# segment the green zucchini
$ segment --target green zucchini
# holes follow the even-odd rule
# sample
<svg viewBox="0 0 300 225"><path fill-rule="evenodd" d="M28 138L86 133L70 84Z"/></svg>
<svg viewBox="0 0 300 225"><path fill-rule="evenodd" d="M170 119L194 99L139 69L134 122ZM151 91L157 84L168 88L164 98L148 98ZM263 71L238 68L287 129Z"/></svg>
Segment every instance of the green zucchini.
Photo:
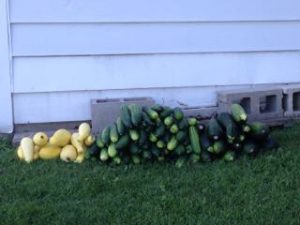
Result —
<svg viewBox="0 0 300 225"><path fill-rule="evenodd" d="M167 144L167 148L169 151L173 151L177 146L178 145L178 141L177 141L176 137L173 136Z"/></svg>
<svg viewBox="0 0 300 225"><path fill-rule="evenodd" d="M256 140L258 141L262 141L266 140L269 135L270 131L269 127L265 124L260 122L254 122L250 124L251 130L251 137Z"/></svg>
<svg viewBox="0 0 300 225"><path fill-rule="evenodd" d="M147 113L151 120L155 121L156 120L159 118L159 114L154 110L150 108L146 107L148 108L145 108L145 112Z"/></svg>
<svg viewBox="0 0 300 225"><path fill-rule="evenodd" d="M194 153L190 155L190 161L193 163L198 163L199 162L201 158L199 154L196 154Z"/></svg>
<svg viewBox="0 0 300 225"><path fill-rule="evenodd" d="M176 125L178 124L174 124L170 127L170 131L172 134L176 134L179 130L178 126Z"/></svg>
<svg viewBox="0 0 300 225"><path fill-rule="evenodd" d="M186 151L185 147L182 145L178 145L175 149L176 156L177 154L178 156L183 155Z"/></svg>
<svg viewBox="0 0 300 225"><path fill-rule="evenodd" d="M236 153L232 151L229 151L225 153L223 157L223 160L227 162L230 162L235 160L236 158Z"/></svg>
<svg viewBox="0 0 300 225"><path fill-rule="evenodd" d="M234 121L238 123L246 122L247 120L247 114L242 106L238 104L232 104L231 107L231 113Z"/></svg>
<svg viewBox="0 0 300 225"><path fill-rule="evenodd" d="M154 133L150 133L149 136L149 138L150 142L154 143L158 141L158 139Z"/></svg>
<svg viewBox="0 0 300 225"><path fill-rule="evenodd" d="M154 110L159 113L162 112L163 108L162 106L158 104L153 104L155 105L151 106L151 109Z"/></svg>
<svg viewBox="0 0 300 225"><path fill-rule="evenodd" d="M163 119L171 115L172 113L173 115L173 110L169 107L165 107L161 113L160 112L160 117Z"/></svg>
<svg viewBox="0 0 300 225"><path fill-rule="evenodd" d="M108 150L108 155L110 158L114 158L117 154L118 152L115 146L116 145L112 143L112 144L109 145Z"/></svg>
<svg viewBox="0 0 300 225"><path fill-rule="evenodd" d="M142 115L143 121L146 125L151 126L155 125L154 124L154 123L148 115L147 113L143 112Z"/></svg>
<svg viewBox="0 0 300 225"><path fill-rule="evenodd" d="M190 126L189 129L189 133L190 141L192 148L194 152L194 153L199 154L201 153L201 148L200 144L199 135L197 128L194 126Z"/></svg>
<svg viewBox="0 0 300 225"><path fill-rule="evenodd" d="M206 133L204 133L200 135L200 142L202 149L207 151L209 152L213 152L213 147Z"/></svg>
<svg viewBox="0 0 300 225"><path fill-rule="evenodd" d="M233 119L232 118L230 114L226 113L222 113L218 115L218 122L224 127L227 138L227 141L230 143L232 143L238 138L239 134L239 130L237 125Z"/></svg>
<svg viewBox="0 0 300 225"><path fill-rule="evenodd" d="M108 160L109 159L108 150L105 148L101 150L100 155L100 160L104 162Z"/></svg>
<svg viewBox="0 0 300 225"><path fill-rule="evenodd" d="M85 157L89 159L90 158L95 157L99 157L100 149L95 142L93 145L89 147L86 151Z"/></svg>
<svg viewBox="0 0 300 225"><path fill-rule="evenodd" d="M115 145L116 149L123 149L128 146L128 145L130 141L130 139L128 135L123 135L118 141Z"/></svg>
<svg viewBox="0 0 300 225"><path fill-rule="evenodd" d="M219 155L217 154L223 153L226 149L226 144L223 142L225 141L219 140L213 143L213 153Z"/></svg>
<svg viewBox="0 0 300 225"><path fill-rule="evenodd" d="M101 138L104 144L107 145L109 144L110 140L110 127L108 126L104 128L101 134Z"/></svg>
<svg viewBox="0 0 300 225"><path fill-rule="evenodd" d="M243 152L247 154L253 154L257 152L258 150L258 146L255 142L251 140L248 140L244 143L243 148Z"/></svg>
<svg viewBox="0 0 300 225"><path fill-rule="evenodd" d="M112 124L110 128L110 141L114 143L115 143L117 142L119 138L119 134L118 133L116 124Z"/></svg>
<svg viewBox="0 0 300 225"><path fill-rule="evenodd" d="M154 135L159 138L160 137L161 137L165 134L165 130L166 130L164 125L162 124L156 128L154 132Z"/></svg>
<svg viewBox="0 0 300 225"><path fill-rule="evenodd" d="M147 135L146 131L145 130L141 130L140 132L139 141L138 142L139 146L143 146L147 141L148 136Z"/></svg>
<svg viewBox="0 0 300 225"><path fill-rule="evenodd" d="M131 121L134 126L138 126L142 120L143 116L142 113L142 109L140 105L136 104L132 104L128 105L128 108L130 112L131 120Z"/></svg>
<svg viewBox="0 0 300 225"><path fill-rule="evenodd" d="M177 121L181 121L184 117L184 114L181 109L177 107L177 108L174 109L174 116Z"/></svg>
<svg viewBox="0 0 300 225"><path fill-rule="evenodd" d="M209 138L216 141L217 140L218 140L222 137L223 133L223 130L216 118L211 118L208 123L207 128L207 133Z"/></svg>
<svg viewBox="0 0 300 225"><path fill-rule="evenodd" d="M129 148L130 153L132 154L136 154L140 153L140 149L139 148L136 144L132 143Z"/></svg>
<svg viewBox="0 0 300 225"><path fill-rule="evenodd" d="M122 159L118 156L117 156L113 158L112 162L116 165L120 165L122 163Z"/></svg>
<svg viewBox="0 0 300 225"><path fill-rule="evenodd" d="M196 126L197 124L197 119L194 117L190 117L189 119L188 117L188 122L189 126Z"/></svg>
<svg viewBox="0 0 300 225"><path fill-rule="evenodd" d="M181 130L185 129L189 126L188 121L186 118L183 118L179 123L178 125L180 130Z"/></svg>
<svg viewBox="0 0 300 225"><path fill-rule="evenodd" d="M118 117L116 121L117 130L120 136L121 134L121 136L124 135L126 132L126 130L124 125L120 117Z"/></svg>
<svg viewBox="0 0 300 225"><path fill-rule="evenodd" d="M189 154L193 153L193 149L191 145L188 145L184 148L186 149L186 153Z"/></svg>
<svg viewBox="0 0 300 225"><path fill-rule="evenodd" d="M137 141L139 138L139 134L137 130L131 129L129 131L129 135L132 141Z"/></svg>
<svg viewBox="0 0 300 225"><path fill-rule="evenodd" d="M97 138L96 141L96 143L99 148L103 148L105 145L102 139L102 133L100 133Z"/></svg>
<svg viewBox="0 0 300 225"><path fill-rule="evenodd" d="M187 137L187 133L183 131L179 131L176 135L176 139L177 139L179 143L181 143L185 141Z"/></svg>
<svg viewBox="0 0 300 225"><path fill-rule="evenodd" d="M173 116L169 116L164 119L164 124L168 127L169 127L174 123L174 119Z"/></svg>
<svg viewBox="0 0 300 225"><path fill-rule="evenodd" d="M129 109L127 105L122 105L120 111L120 117L124 125L128 128L132 128L131 117Z"/></svg>
<svg viewBox="0 0 300 225"><path fill-rule="evenodd" d="M156 142L156 147L160 149L163 149L165 147L165 143L161 140L160 140Z"/></svg>

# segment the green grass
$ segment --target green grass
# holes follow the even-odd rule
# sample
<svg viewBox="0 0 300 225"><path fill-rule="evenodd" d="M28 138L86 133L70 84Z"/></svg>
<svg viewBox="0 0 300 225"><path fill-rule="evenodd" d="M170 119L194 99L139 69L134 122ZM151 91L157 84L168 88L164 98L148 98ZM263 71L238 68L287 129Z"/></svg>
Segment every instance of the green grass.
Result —
<svg viewBox="0 0 300 225"><path fill-rule="evenodd" d="M101 165L93 161L85 163L81 165L64 163L60 161L38 162L28 165L17 160L14 151L4 141L0 142L0 224L92 224L153 224L157 225L166 224L214 224L263 225L276 224L281 225L300 224L300 125L290 129L279 130L274 133L283 147L280 150L263 154L254 159L244 158L231 163L225 163L221 161L208 164L187 165L179 169L172 165L161 164L147 165L110 167Z"/></svg>

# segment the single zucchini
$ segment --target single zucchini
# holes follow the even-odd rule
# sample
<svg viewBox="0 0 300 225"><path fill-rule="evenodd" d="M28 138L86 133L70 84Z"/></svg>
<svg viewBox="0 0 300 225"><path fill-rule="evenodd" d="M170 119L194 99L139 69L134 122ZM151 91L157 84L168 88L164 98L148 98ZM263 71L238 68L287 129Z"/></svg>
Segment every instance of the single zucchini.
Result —
<svg viewBox="0 0 300 225"><path fill-rule="evenodd" d="M196 126L197 124L197 119L194 117L190 117L189 119L188 117L188 122L189 126Z"/></svg>
<svg viewBox="0 0 300 225"><path fill-rule="evenodd" d="M116 149L123 149L128 146L128 145L130 141L130 139L128 135L123 135L118 141L115 145Z"/></svg>
<svg viewBox="0 0 300 225"><path fill-rule="evenodd" d="M136 104L131 104L128 106L130 113L131 117L131 121L134 126L138 126L142 120L143 116L142 113L142 109L140 105Z"/></svg>
<svg viewBox="0 0 300 225"><path fill-rule="evenodd" d="M160 112L160 117L163 119L173 114L173 110L169 107L165 107L161 113Z"/></svg>
<svg viewBox="0 0 300 225"><path fill-rule="evenodd" d="M120 111L120 117L124 125L128 128L132 128L131 117L129 109L127 105L122 105Z"/></svg>
<svg viewBox="0 0 300 225"><path fill-rule="evenodd" d="M176 125L178 124L174 124L170 127L170 131L172 134L176 134L179 130L178 126Z"/></svg>
<svg viewBox="0 0 300 225"><path fill-rule="evenodd" d="M104 144L107 145L109 144L110 140L110 127L108 126L104 128L101 134L101 138Z"/></svg>
<svg viewBox="0 0 300 225"><path fill-rule="evenodd" d="M226 135L227 137L227 141L230 143L232 143L238 138L239 134L239 130L237 125L233 119L232 118L230 114L226 113L222 113L218 115L218 122L222 125L225 130Z"/></svg>
<svg viewBox="0 0 300 225"><path fill-rule="evenodd" d="M116 121L116 124L118 132L120 136L124 135L126 131L125 126L122 121L120 117L118 117Z"/></svg>
<svg viewBox="0 0 300 225"><path fill-rule="evenodd" d="M166 130L164 125L162 124L156 128L154 132L154 135L159 138L160 137L161 137L165 134L165 130Z"/></svg>
<svg viewBox="0 0 300 225"><path fill-rule="evenodd" d="M246 122L247 120L247 114L242 106L238 104L232 104L231 107L231 113L233 118L235 122L239 123Z"/></svg>
<svg viewBox="0 0 300 225"><path fill-rule="evenodd" d="M183 143L185 141L187 137L187 133L184 131L180 131L176 134L176 138L179 143Z"/></svg>
<svg viewBox="0 0 300 225"><path fill-rule="evenodd" d="M183 118L179 123L178 125L180 130L181 130L185 129L189 126L188 121L186 118Z"/></svg>
<svg viewBox="0 0 300 225"><path fill-rule="evenodd" d="M174 119L173 116L169 116L164 119L164 124L168 127L169 127L174 123Z"/></svg>
<svg viewBox="0 0 300 225"><path fill-rule="evenodd" d="M202 149L207 151L209 152L213 152L213 147L206 133L204 133L200 135L200 142Z"/></svg>
<svg viewBox="0 0 300 225"><path fill-rule="evenodd" d="M221 138L223 134L223 130L216 118L211 118L208 123L207 130L207 131L208 136L210 139L215 141L220 139Z"/></svg>
<svg viewBox="0 0 300 225"><path fill-rule="evenodd" d="M119 137L119 136L116 124L112 124L110 128L110 141L114 143L116 143L118 141Z"/></svg>
<svg viewBox="0 0 300 225"><path fill-rule="evenodd" d="M100 160L103 162L107 161L109 159L108 150L105 148L101 150L100 155Z"/></svg>
<svg viewBox="0 0 300 225"><path fill-rule="evenodd" d="M131 129L129 131L129 135L132 141L137 141L139 138L139 134L137 130Z"/></svg>
<svg viewBox="0 0 300 225"><path fill-rule="evenodd" d="M173 151L177 146L178 145L178 141L177 141L176 137L173 136L169 142L167 144L167 148L169 151Z"/></svg>
<svg viewBox="0 0 300 225"><path fill-rule="evenodd" d="M184 114L181 109L177 107L177 108L174 109L174 116L177 121L181 121L184 117Z"/></svg>
<svg viewBox="0 0 300 225"><path fill-rule="evenodd" d="M155 121L156 120L159 118L159 114L154 110L150 108L145 108L145 112L147 113L151 120Z"/></svg>
<svg viewBox="0 0 300 225"><path fill-rule="evenodd" d="M189 129L189 133L190 141L192 148L194 152L194 153L199 154L201 153L201 148L200 144L199 135L197 128L194 126L190 126Z"/></svg>
<svg viewBox="0 0 300 225"><path fill-rule="evenodd" d="M100 148L104 148L105 145L102 139L102 133L100 133L97 138L96 141L97 146Z"/></svg>
<svg viewBox="0 0 300 225"><path fill-rule="evenodd" d="M213 145L213 153L217 155L221 154L222 153L226 150L226 144L221 140L214 142Z"/></svg>
<svg viewBox="0 0 300 225"><path fill-rule="evenodd" d="M223 160L227 162L230 162L235 160L236 158L236 153L232 151L229 151L225 153L223 157Z"/></svg>
<svg viewBox="0 0 300 225"><path fill-rule="evenodd" d="M117 154L118 152L115 146L116 145L112 143L112 144L109 145L108 150L108 155L110 158L114 158Z"/></svg>

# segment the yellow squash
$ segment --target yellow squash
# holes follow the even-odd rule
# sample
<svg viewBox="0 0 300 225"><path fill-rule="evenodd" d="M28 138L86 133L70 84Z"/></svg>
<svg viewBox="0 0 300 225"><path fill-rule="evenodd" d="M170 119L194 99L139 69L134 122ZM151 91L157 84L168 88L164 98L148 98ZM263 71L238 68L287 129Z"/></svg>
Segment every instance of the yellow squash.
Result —
<svg viewBox="0 0 300 225"><path fill-rule="evenodd" d="M71 135L71 134L68 130L64 129L60 129L56 131L50 139L49 143L54 146L63 147L70 143Z"/></svg>
<svg viewBox="0 0 300 225"><path fill-rule="evenodd" d="M57 146L49 145L45 145L47 146L42 147L39 152L39 158L46 160L51 159L55 159L59 157L60 156L61 148Z"/></svg>

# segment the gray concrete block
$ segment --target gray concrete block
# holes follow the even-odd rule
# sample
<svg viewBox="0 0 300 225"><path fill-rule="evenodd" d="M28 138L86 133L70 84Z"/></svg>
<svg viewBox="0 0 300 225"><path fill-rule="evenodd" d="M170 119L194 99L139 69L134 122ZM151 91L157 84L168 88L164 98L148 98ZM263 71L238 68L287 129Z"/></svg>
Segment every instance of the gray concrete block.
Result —
<svg viewBox="0 0 300 225"><path fill-rule="evenodd" d="M142 106L151 106L155 103L153 99L148 97L142 97L138 98L129 98L107 99L92 99L91 101L92 123L92 130L94 134L96 134L103 130L106 126L111 125L120 115L120 109L121 105L126 104L131 104L133 103L138 104Z"/></svg>
<svg viewBox="0 0 300 225"><path fill-rule="evenodd" d="M284 107L284 111L285 109L284 115L287 117L299 117L300 115L300 84L296 85L286 85L282 86L282 88L284 96L284 102L283 100Z"/></svg>
<svg viewBox="0 0 300 225"><path fill-rule="evenodd" d="M231 104L236 103L241 104L245 109L251 119L261 119L259 120L280 117L284 116L282 103L283 95L282 89L277 87L266 87L264 88L251 88L236 90L232 90L222 91L218 93L218 105L221 111L230 111Z"/></svg>

